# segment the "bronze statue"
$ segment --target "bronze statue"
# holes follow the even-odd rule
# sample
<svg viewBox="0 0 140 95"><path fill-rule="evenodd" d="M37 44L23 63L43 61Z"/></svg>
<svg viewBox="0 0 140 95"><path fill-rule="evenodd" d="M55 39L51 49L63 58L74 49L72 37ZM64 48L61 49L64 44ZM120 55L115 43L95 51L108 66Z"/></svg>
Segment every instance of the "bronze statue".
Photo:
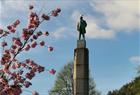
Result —
<svg viewBox="0 0 140 95"><path fill-rule="evenodd" d="M84 41L85 39L86 28L87 24L85 20L83 20L83 16L80 17L80 23L79 21L77 25L77 29L79 32L79 40L81 40L81 36L82 34Z"/></svg>

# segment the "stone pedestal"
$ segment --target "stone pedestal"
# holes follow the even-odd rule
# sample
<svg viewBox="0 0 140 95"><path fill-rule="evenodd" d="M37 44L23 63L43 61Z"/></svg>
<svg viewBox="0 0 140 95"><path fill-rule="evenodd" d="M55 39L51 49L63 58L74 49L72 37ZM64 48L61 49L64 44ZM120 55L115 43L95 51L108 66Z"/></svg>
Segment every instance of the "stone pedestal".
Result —
<svg viewBox="0 0 140 95"><path fill-rule="evenodd" d="M88 49L86 47L86 41L84 40L78 40L77 43L77 47L74 51L74 95L89 95L89 58Z"/></svg>

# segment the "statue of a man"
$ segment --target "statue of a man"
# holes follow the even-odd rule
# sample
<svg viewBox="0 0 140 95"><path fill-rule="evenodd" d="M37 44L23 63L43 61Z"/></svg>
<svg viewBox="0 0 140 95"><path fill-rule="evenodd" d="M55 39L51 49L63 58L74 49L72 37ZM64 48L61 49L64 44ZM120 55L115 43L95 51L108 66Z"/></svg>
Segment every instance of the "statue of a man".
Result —
<svg viewBox="0 0 140 95"><path fill-rule="evenodd" d="M85 20L83 20L83 16L80 17L80 23L79 21L77 25L77 29L79 32L79 40L81 40L81 34L83 37L84 40L85 38L86 28L87 24Z"/></svg>

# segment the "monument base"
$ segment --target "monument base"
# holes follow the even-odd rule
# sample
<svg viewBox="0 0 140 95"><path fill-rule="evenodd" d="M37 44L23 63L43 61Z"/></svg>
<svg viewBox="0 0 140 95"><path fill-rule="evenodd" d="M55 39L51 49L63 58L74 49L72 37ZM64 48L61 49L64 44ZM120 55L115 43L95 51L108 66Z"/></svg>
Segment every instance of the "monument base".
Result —
<svg viewBox="0 0 140 95"><path fill-rule="evenodd" d="M74 95L89 95L89 64L88 64L89 62L88 57L89 59L88 49L86 47L86 41L84 40L78 40L77 43L77 47L74 52Z"/></svg>

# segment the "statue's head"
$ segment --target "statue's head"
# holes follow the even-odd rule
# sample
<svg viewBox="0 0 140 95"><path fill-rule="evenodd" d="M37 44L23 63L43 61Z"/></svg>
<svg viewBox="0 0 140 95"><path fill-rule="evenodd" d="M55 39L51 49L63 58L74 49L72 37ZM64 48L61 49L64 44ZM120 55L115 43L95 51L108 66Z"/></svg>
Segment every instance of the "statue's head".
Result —
<svg viewBox="0 0 140 95"><path fill-rule="evenodd" d="M80 18L80 20L83 20L83 15L81 15Z"/></svg>

